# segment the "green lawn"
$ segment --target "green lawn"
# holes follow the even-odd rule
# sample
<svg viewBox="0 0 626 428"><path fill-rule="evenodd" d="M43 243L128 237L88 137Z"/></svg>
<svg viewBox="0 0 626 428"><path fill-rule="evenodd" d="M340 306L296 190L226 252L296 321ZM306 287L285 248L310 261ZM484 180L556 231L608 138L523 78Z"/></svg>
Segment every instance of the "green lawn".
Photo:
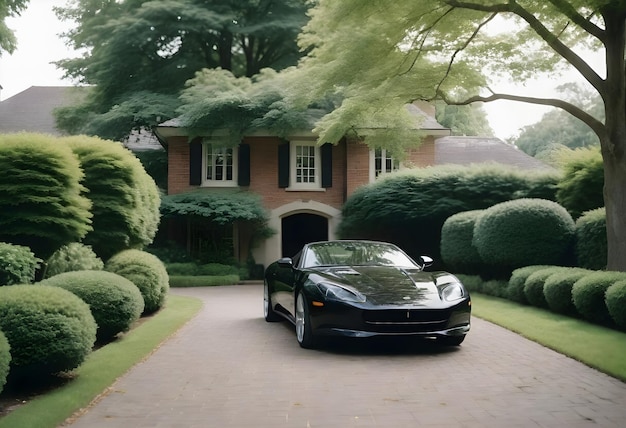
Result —
<svg viewBox="0 0 626 428"><path fill-rule="evenodd" d="M548 311L533 307L520 305L509 301L489 296L472 293L472 313L476 316L504 327L532 340L619 379L626 382L626 333L588 323L584 321L559 315Z"/></svg>
<svg viewBox="0 0 626 428"><path fill-rule="evenodd" d="M108 388L115 380L153 352L162 342L175 332L198 312L202 305L200 300L181 296L169 295L165 306L156 314L146 319L138 326L125 335L119 340L103 347L89 355L86 361L75 371L76 377L65 385L30 401L0 419L0 428L53 428L58 426L78 410L87 406L96 397Z"/></svg>

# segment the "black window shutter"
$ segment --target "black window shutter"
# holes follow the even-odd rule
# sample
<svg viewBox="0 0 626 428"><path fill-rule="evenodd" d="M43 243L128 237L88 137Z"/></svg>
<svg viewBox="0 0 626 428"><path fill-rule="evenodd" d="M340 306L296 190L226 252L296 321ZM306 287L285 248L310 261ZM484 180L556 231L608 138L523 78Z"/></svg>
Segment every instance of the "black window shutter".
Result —
<svg viewBox="0 0 626 428"><path fill-rule="evenodd" d="M242 144L239 146L238 159L238 186L250 186L250 144Z"/></svg>
<svg viewBox="0 0 626 428"><path fill-rule="evenodd" d="M324 188L328 188L332 187L332 153L333 145L329 143L326 143L320 147L321 157L321 186Z"/></svg>
<svg viewBox="0 0 626 428"><path fill-rule="evenodd" d="M289 172L290 161L289 142L285 142L278 145L278 186L281 188L285 188L289 187L289 180L290 170Z"/></svg>
<svg viewBox="0 0 626 428"><path fill-rule="evenodd" d="M195 140L190 143L189 163L190 165L190 170L189 185L201 185L202 179L202 144L200 140Z"/></svg>

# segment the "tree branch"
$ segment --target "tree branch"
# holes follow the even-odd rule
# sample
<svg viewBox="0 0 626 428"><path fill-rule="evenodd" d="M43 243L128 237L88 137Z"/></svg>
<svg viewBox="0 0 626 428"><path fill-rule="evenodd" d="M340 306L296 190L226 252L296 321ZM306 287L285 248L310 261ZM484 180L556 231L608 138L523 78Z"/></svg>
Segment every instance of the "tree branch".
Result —
<svg viewBox="0 0 626 428"><path fill-rule="evenodd" d="M510 0L506 4L486 5L455 0L443 0L443 2L453 7L486 12L499 13L507 12L515 14L528 23L538 36L546 42L551 48L571 65L595 88L602 94L605 93L604 80L583 59L567 46L545 26L530 12L514 0ZM578 21L583 20L588 23L583 29L588 32L587 27L593 24L582 17L573 9L565 10L564 3L560 0L550 0L551 3L567 16L571 19L570 15L575 13L578 17L576 23L580 25ZM604 33L598 27L593 26L594 32L589 34L597 36L601 42L604 38Z"/></svg>
<svg viewBox="0 0 626 428"><path fill-rule="evenodd" d="M549 98L539 98L509 94L492 93L490 96L482 96L476 95L460 101L456 101L449 99L444 93L440 92L438 94L444 102L450 105L466 105L478 102L491 102L499 100L517 101L532 104L551 106L559 108L569 113L589 126L601 139L606 133L605 125L600 121L585 111L578 107L561 99Z"/></svg>

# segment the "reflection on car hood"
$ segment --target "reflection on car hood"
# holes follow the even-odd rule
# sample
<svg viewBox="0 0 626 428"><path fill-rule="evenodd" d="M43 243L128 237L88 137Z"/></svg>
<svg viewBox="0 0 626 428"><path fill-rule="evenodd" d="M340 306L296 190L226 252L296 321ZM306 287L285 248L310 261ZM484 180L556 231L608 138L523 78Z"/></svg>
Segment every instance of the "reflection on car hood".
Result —
<svg viewBox="0 0 626 428"><path fill-rule="evenodd" d="M376 266L347 266L343 267L327 267L314 269L319 273L334 282L344 284L357 290L366 296L369 302L378 305L411 305L438 306L441 300L436 284L437 278L442 276L443 272L424 272L417 269L404 269L396 267Z"/></svg>

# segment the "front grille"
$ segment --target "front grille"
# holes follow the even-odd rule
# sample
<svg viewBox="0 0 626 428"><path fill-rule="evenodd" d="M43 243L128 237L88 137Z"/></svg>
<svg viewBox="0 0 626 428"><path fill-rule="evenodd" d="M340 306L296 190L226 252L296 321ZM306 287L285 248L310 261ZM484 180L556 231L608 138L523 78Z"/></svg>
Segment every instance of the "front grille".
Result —
<svg viewBox="0 0 626 428"><path fill-rule="evenodd" d="M390 309L385 310L380 310L366 311L363 315L365 323L378 332L396 332L400 333L413 332L417 333L422 332L436 331L445 329L451 314L451 310L447 309Z"/></svg>

